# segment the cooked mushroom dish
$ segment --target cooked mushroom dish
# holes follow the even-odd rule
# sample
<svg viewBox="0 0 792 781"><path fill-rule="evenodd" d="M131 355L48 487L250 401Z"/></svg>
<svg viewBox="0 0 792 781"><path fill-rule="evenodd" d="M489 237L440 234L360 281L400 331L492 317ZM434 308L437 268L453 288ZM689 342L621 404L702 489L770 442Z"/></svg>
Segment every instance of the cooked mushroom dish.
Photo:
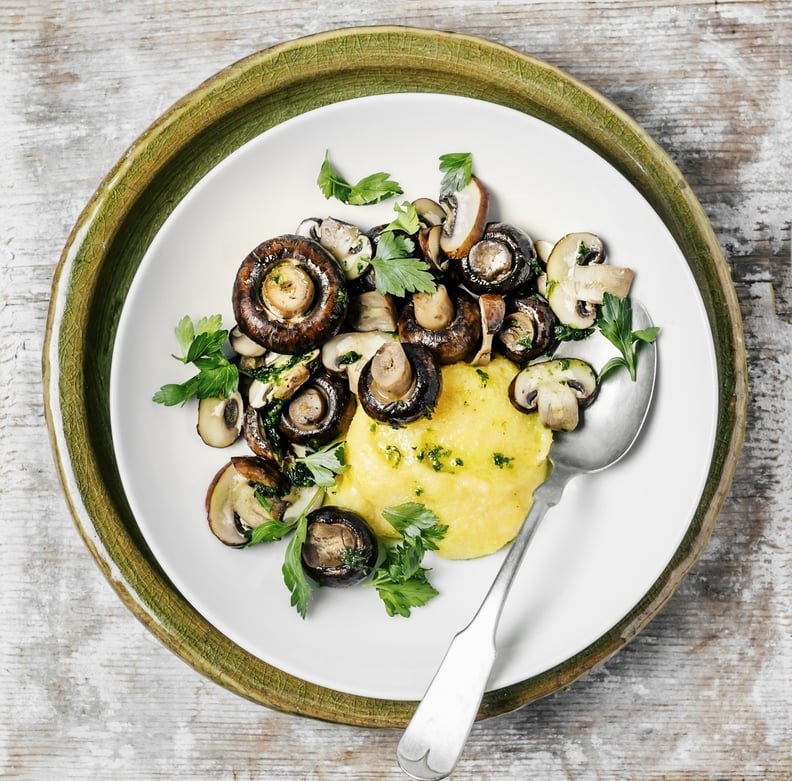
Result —
<svg viewBox="0 0 792 781"><path fill-rule="evenodd" d="M629 297L633 271L607 264L604 241L589 232L570 233L551 243L535 240L520 226L507 224L490 214L491 193L474 172L470 154L442 155L439 195L395 202L393 220L385 225L352 224L331 216L302 218L280 235L265 239L242 260L232 285L233 327L226 332L218 315L195 323L186 316L175 329L186 362L199 370L188 382L163 386L153 400L172 405L198 398L197 430L206 445L235 451L210 482L206 503L209 530L225 545L241 548L288 537L283 572L293 605L304 618L314 588L368 584L378 592L389 614L406 616L437 594L420 562L427 551L458 560L491 554L514 538L547 471L547 456L555 432L569 432L584 423L585 409L595 401L603 375L623 365L633 372L635 341L652 341L658 332L631 332ZM350 185L325 156L317 181L325 196L358 206L398 197L403 189L382 172ZM600 372L580 359L556 359L553 354L560 341L586 338L597 328L623 352Z"/></svg>

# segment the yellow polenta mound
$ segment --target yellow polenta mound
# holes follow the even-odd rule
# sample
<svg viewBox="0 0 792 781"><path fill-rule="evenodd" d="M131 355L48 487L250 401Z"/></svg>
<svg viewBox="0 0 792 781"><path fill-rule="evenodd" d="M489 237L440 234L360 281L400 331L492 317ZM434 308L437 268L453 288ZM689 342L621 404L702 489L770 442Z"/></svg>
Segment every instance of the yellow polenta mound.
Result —
<svg viewBox="0 0 792 781"><path fill-rule="evenodd" d="M485 368L461 363L443 367L441 396L431 419L421 419L398 429L374 422L358 407L347 434L347 459L351 467L341 475L335 488L330 491L326 501L360 513L379 536L394 536L394 529L381 517L383 508L407 502L420 502L430 508L449 529L438 553L444 557L458 559L474 558L494 552L514 538L532 502L532 491L544 480L552 432L541 424L536 415L523 414L511 407L507 388L518 368L506 359L496 358Z"/></svg>

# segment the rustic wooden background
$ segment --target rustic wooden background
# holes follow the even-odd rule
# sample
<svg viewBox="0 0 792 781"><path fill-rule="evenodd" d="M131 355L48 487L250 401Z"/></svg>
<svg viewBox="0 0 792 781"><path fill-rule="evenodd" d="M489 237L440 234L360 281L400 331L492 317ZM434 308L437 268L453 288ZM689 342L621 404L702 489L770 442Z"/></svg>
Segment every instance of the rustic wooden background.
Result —
<svg viewBox="0 0 792 781"><path fill-rule="evenodd" d="M787 779L792 778L792 423L790 216L792 209L792 5L786 0L759 2L628 1L550 2L499 0L266 1L254 4L189 0L0 0L0 600L0 777L19 779L399 779L394 752L400 732L342 727L281 714L250 704L200 676L159 644L124 608L97 569L72 525L53 466L43 419L40 362L52 273L70 229L97 184L136 136L174 101L225 66L256 50L311 32L362 24L399 23L483 35L555 64L599 90L637 119L675 159L702 202L728 257L743 312L752 390L746 442L732 491L706 553L664 610L628 648L566 691L475 728L455 779Z"/></svg>

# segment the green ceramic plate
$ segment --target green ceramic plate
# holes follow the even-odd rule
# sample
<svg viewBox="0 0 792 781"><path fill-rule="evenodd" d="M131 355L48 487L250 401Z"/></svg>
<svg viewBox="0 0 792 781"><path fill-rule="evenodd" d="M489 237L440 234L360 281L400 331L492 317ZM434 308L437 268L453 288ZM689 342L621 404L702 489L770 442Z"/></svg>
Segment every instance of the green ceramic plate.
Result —
<svg viewBox="0 0 792 781"><path fill-rule="evenodd" d="M629 604L586 640L564 646L548 664L519 663L526 654L509 629L506 645L510 650L482 704L481 718L505 712L565 686L627 643L663 605L703 550L732 478L745 423L746 384L740 316L728 269L701 208L677 168L638 126L601 96L552 67L491 42L464 36L410 28L359 28L316 35L258 53L221 72L178 103L137 140L100 187L77 223L61 259L54 284L44 361L48 424L64 489L80 533L118 594L157 637L192 666L235 692L273 708L340 722L373 726L405 725L424 684L424 672L403 681L353 683L311 670L310 661L291 660L287 651L261 646L204 599L157 533L141 504L124 426L111 429L111 372L122 372L133 344L123 318L149 300L140 292L160 274L158 254L189 214L198 213L207 190L219 187L248 149L287 142L319 120L330 124L344 111L376 113L445 107L451 114L469 106L473 116L526 123L527 133L554 139L607 168L600 183L606 190L632 188L653 216L645 221L668 238L695 295L690 317L702 319L707 366L701 370L712 388L702 404L711 419L692 503L669 552ZM651 283L654 264L640 270L641 292L661 325L671 320ZM480 175L507 182L507 166L494 154L474 151ZM489 576L488 564L463 563L437 572L451 584L462 566ZM409 637L422 623L437 624L437 614L385 629ZM674 328L668 327L665 371L674 378ZM312 633L323 622L320 616L287 631ZM174 304L178 313L193 312L193 300ZM430 670L437 660L430 657L415 664ZM542 220L556 239L559 227ZM172 350L163 332L162 354Z"/></svg>

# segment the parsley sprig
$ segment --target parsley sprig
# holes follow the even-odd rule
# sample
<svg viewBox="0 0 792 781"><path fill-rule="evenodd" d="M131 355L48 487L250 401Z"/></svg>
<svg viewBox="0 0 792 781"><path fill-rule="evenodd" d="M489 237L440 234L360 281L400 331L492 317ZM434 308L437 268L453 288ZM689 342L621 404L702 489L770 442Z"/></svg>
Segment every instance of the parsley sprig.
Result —
<svg viewBox="0 0 792 781"><path fill-rule="evenodd" d="M379 172L366 176L353 185L345 179L330 161L328 150L327 150L316 181L326 198L334 198L344 203L352 205L371 205L403 193L401 186L396 182L390 179L390 173Z"/></svg>
<svg viewBox="0 0 792 781"><path fill-rule="evenodd" d="M599 382L619 368L626 368L632 380L636 380L637 351L640 345L654 343L661 328L654 326L638 330L632 330L632 309L629 297L621 299L607 292L604 295L597 322L597 326L605 338L619 350L620 355L611 359L604 365L599 374Z"/></svg>
<svg viewBox="0 0 792 781"><path fill-rule="evenodd" d="M153 401L168 406L182 404L192 398L227 398L237 390L239 377L237 366L231 363L222 351L228 336L228 331L222 328L222 319L220 314L200 319L195 325L189 316L182 318L174 331L183 354L172 356L185 364L192 364L198 369L198 373L182 384L171 383L163 385L153 396Z"/></svg>
<svg viewBox="0 0 792 781"><path fill-rule="evenodd" d="M426 552L436 550L448 527L440 523L436 515L421 503L409 502L384 509L383 516L403 538L400 542L386 547L383 561L375 569L370 583L377 591L385 606L388 615L410 617L411 608L424 605L438 593L429 581L427 569L421 565Z"/></svg>
<svg viewBox="0 0 792 781"><path fill-rule="evenodd" d="M441 198L447 197L463 189L471 180L473 173L472 153L448 153L440 156L440 170L444 175L441 181L440 190Z"/></svg>

